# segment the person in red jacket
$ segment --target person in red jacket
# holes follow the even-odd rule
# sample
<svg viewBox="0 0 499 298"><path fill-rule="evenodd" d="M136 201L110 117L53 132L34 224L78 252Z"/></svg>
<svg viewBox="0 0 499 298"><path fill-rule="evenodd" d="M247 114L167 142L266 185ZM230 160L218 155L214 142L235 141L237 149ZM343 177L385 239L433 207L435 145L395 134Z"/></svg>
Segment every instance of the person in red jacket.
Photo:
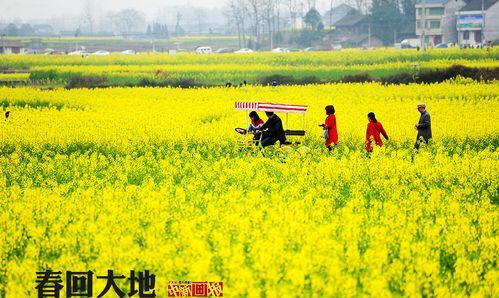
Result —
<svg viewBox="0 0 499 298"><path fill-rule="evenodd" d="M329 105L325 107L327 117L324 124L319 124L319 126L323 127L323 129L327 131L327 135L328 137L326 140L325 145L328 149L330 152L333 148L331 145L336 146L338 142L338 136L336 120L335 114L335 110L334 106L330 105Z"/></svg>
<svg viewBox="0 0 499 298"><path fill-rule="evenodd" d="M365 147L367 152L372 152L373 150L373 143L379 146L382 146L383 144L380 134L382 134L385 139L388 140L389 138L381 123L377 120L374 113L370 112L369 114L368 112L368 120L369 122L367 126L366 137L366 145Z"/></svg>
<svg viewBox="0 0 499 298"><path fill-rule="evenodd" d="M249 116L251 120L251 122L248 128L248 132L253 132L256 130L260 129L264 123L264 122L259 116L256 112L257 111L253 111L249 113Z"/></svg>

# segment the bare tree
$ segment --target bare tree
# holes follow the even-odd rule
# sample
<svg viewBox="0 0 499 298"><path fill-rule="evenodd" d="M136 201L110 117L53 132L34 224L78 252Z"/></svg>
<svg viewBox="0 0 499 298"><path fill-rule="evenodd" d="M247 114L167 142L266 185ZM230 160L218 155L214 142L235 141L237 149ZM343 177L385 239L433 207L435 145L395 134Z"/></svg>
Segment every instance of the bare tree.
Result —
<svg viewBox="0 0 499 298"><path fill-rule="evenodd" d="M249 5L249 13L251 21L251 25L254 37L256 42L259 42L261 38L260 33L259 27L261 26L262 18L262 13L261 9L263 0L247 0L247 4ZM256 46L254 42L253 44L253 48L256 49Z"/></svg>
<svg viewBox="0 0 499 298"><path fill-rule="evenodd" d="M107 19L105 13L102 8L98 3L95 7L95 14L94 31L109 31L112 26L111 24L110 26L110 20Z"/></svg>
<svg viewBox="0 0 499 298"><path fill-rule="evenodd" d="M330 8L328 12L329 14L328 18L329 17L328 21L329 23L329 27L333 26L332 25L333 9L334 6L335 8L335 2L337 1L333 0L330 0ZM325 16L326 18L326 15Z"/></svg>
<svg viewBox="0 0 499 298"><path fill-rule="evenodd" d="M144 24L145 20L144 16L138 11L134 9L129 9L122 10L114 15L113 16L113 23L123 32L127 35L131 33L134 28Z"/></svg>
<svg viewBox="0 0 499 298"><path fill-rule="evenodd" d="M356 9L360 11L361 13L365 13L366 10L367 0L354 0L354 4Z"/></svg>
<svg viewBox="0 0 499 298"><path fill-rule="evenodd" d="M287 0L286 3L287 8L288 6L289 11L290 25L293 32L294 32L295 28L295 19L297 16L298 12L298 4L297 0Z"/></svg>
<svg viewBox="0 0 499 298"><path fill-rule="evenodd" d="M280 28L280 11L283 0L227 0L227 10L226 14L230 22L237 30L239 38L239 45L241 46L246 43L246 25L249 21L251 33L253 37L253 48L256 49L256 43L262 43L264 40L272 48L276 45L276 38L278 35ZM296 4L297 0L293 0L293 11Z"/></svg>
<svg viewBox="0 0 499 298"><path fill-rule="evenodd" d="M94 13L93 5L93 1L91 0L86 0L84 5L84 9L82 17L84 22L87 24L88 24L89 32L92 33L93 33L93 28L95 20Z"/></svg>
<svg viewBox="0 0 499 298"><path fill-rule="evenodd" d="M316 2L318 1L314 0L307 0L307 11L309 11L311 9L316 7Z"/></svg>
<svg viewBox="0 0 499 298"><path fill-rule="evenodd" d="M176 21L175 31L177 36L183 36L184 34L184 30L181 25L182 15L180 12L177 12Z"/></svg>
<svg viewBox="0 0 499 298"><path fill-rule="evenodd" d="M280 29L281 20L280 15L281 9L283 2L283 0L274 0L275 2L275 8L274 27L274 34L276 34L276 45L280 42L280 38L279 40L277 37L281 38Z"/></svg>
<svg viewBox="0 0 499 298"><path fill-rule="evenodd" d="M198 34L201 35L202 35L202 21L206 16L205 10L204 9L196 8L195 11L197 21L198 25Z"/></svg>
<svg viewBox="0 0 499 298"><path fill-rule="evenodd" d="M247 11L245 5L245 0L231 0L227 3L228 7L228 15L230 19L234 21L238 34L238 38L239 48L243 48L246 44L245 23L247 16Z"/></svg>
<svg viewBox="0 0 499 298"><path fill-rule="evenodd" d="M264 6L263 17L266 22L270 48L271 50L274 46L274 41L273 37L274 33L274 24L276 5L276 1L274 0L263 0L263 8Z"/></svg>

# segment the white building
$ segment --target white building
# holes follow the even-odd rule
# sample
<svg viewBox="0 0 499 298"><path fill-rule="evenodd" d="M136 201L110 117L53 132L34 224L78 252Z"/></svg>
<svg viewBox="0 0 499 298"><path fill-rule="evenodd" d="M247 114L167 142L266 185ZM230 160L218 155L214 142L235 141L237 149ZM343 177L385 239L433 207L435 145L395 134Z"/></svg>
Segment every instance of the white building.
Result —
<svg viewBox="0 0 499 298"><path fill-rule="evenodd" d="M470 46L480 44L490 41L497 44L499 40L499 0L476 0L474 1L470 1L462 8L457 13L457 21L456 26L458 33L458 43L463 46Z"/></svg>
<svg viewBox="0 0 499 298"><path fill-rule="evenodd" d="M459 10L467 4L464 0L421 0L415 5L416 11L416 35L423 39L426 45L436 45L442 43L454 43L458 42L458 36L456 26L457 17L456 14ZM472 0L476 2L480 0Z"/></svg>

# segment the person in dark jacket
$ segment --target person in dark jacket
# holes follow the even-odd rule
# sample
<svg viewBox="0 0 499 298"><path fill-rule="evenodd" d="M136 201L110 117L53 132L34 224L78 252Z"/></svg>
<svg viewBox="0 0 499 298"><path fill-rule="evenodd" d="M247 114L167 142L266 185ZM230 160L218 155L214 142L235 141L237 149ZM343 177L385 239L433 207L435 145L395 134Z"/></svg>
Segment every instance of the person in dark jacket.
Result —
<svg viewBox="0 0 499 298"><path fill-rule="evenodd" d="M262 139L261 143L262 147L264 147L275 144L279 140L281 144L286 141L285 132L283 128L282 122L280 118L273 112L265 112L268 118L268 119L263 125L260 129L261 129ZM255 138L260 136L255 134Z"/></svg>
<svg viewBox="0 0 499 298"><path fill-rule="evenodd" d="M426 105L424 104L419 104L418 103L417 108L421 115L420 116L418 124L414 126L417 131L418 131L417 138L415 145L416 150L420 148L421 142L423 142L427 144L430 139L432 138L431 123L430 115L426 109Z"/></svg>

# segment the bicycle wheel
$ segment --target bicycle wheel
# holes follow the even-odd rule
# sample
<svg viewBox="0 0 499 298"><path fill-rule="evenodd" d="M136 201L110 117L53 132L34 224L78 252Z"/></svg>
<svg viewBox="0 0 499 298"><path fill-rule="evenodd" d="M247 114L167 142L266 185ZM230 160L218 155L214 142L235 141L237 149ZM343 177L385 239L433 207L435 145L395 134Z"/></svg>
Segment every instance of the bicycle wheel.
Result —
<svg viewBox="0 0 499 298"><path fill-rule="evenodd" d="M247 130L243 128L235 128L235 131L241 134L247 134Z"/></svg>

